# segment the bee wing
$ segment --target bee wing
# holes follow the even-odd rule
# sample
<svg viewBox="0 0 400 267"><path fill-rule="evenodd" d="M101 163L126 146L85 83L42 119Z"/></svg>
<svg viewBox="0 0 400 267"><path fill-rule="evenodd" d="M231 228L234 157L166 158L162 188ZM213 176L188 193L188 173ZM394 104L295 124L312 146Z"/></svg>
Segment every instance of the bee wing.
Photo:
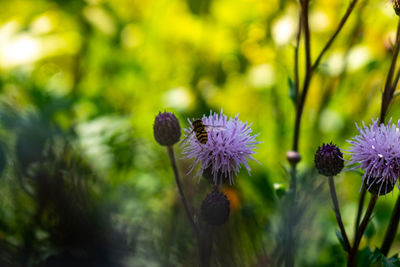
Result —
<svg viewBox="0 0 400 267"><path fill-rule="evenodd" d="M227 128L226 127L221 125L222 126L212 125L204 125L206 130L211 131L218 132L223 131Z"/></svg>
<svg viewBox="0 0 400 267"><path fill-rule="evenodd" d="M188 140L192 135L194 131L193 129L186 137L179 142L181 147L182 146L188 141Z"/></svg>

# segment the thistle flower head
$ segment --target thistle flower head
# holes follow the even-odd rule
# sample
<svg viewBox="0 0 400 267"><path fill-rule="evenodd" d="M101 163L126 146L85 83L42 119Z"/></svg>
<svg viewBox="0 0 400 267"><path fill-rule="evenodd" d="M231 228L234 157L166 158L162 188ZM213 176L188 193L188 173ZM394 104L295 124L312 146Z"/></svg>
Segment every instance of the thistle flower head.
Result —
<svg viewBox="0 0 400 267"><path fill-rule="evenodd" d="M226 115L222 114L222 109L219 114L210 112L208 117L204 115L202 119L208 139L205 144L200 142L193 133L193 127L184 128L188 139L182 153L184 158L194 158L195 160L190 171L199 163L201 166L198 176L200 177L204 170L210 167L214 183L222 182L224 179L228 179L231 185L233 182L233 174L237 175L242 164L245 167L250 175L250 168L247 161L248 159L255 160L251 155L255 153L256 145L260 143L255 140L257 135L251 135L252 131L249 125L240 121L237 116L228 119Z"/></svg>
<svg viewBox="0 0 400 267"><path fill-rule="evenodd" d="M331 143L329 144L323 144L317 149L314 160L315 161L315 165L320 174L327 176L334 176L340 173L344 166L343 154L337 146Z"/></svg>
<svg viewBox="0 0 400 267"><path fill-rule="evenodd" d="M360 134L347 141L352 145L347 152L351 155L351 158L349 164L359 164L360 166L365 172L363 176L363 182L369 191L378 195L382 194L386 194L391 191L398 180L400 176L400 134L399 129L400 119L397 124L397 125L389 121L388 125L378 124L378 120L374 120L371 125L367 126L364 123L362 128L356 124L358 130Z"/></svg>
<svg viewBox="0 0 400 267"><path fill-rule="evenodd" d="M180 138L181 134L181 128L178 120L173 113L166 112L160 113L156 116L153 128L154 132L154 136L156 140L160 145L167 146L171 146L178 142Z"/></svg>
<svg viewBox="0 0 400 267"><path fill-rule="evenodd" d="M225 194L222 193L216 190L206 196L202 203L201 208L201 215L204 220L209 224L216 226L224 224L228 220L230 212L230 203Z"/></svg>

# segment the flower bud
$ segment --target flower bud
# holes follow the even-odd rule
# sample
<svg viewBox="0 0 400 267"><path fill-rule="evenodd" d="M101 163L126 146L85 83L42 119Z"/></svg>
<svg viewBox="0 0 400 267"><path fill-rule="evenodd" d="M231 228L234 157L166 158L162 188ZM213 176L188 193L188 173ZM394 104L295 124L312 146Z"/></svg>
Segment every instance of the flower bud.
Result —
<svg viewBox="0 0 400 267"><path fill-rule="evenodd" d="M394 188L395 183L391 183L384 179L375 178L369 177L371 178L365 178L363 181L363 186L367 186L366 187L370 193L380 196L381 195L386 195L386 194L391 192Z"/></svg>
<svg viewBox="0 0 400 267"><path fill-rule="evenodd" d="M222 193L217 190L215 190L206 196L202 203L201 208L201 216L208 224L216 226L224 224L228 220L230 211L230 203L225 194Z"/></svg>
<svg viewBox="0 0 400 267"><path fill-rule="evenodd" d="M316 152L314 162L315 160L315 166L320 174L327 176L332 176L336 175L340 173L344 166L343 154L337 146L331 143L329 144L323 144L318 148Z"/></svg>
<svg viewBox="0 0 400 267"><path fill-rule="evenodd" d="M400 14L400 0L392 0L393 8L395 12L399 17Z"/></svg>
<svg viewBox="0 0 400 267"><path fill-rule="evenodd" d="M166 146L171 146L178 142L180 138L181 134L181 128L178 120L173 113L166 112L160 113L156 116L153 128L154 132L154 137L157 142L161 145Z"/></svg>
<svg viewBox="0 0 400 267"><path fill-rule="evenodd" d="M301 158L300 154L296 151L292 150L286 153L286 157L289 162L292 165L296 165L299 161L300 163Z"/></svg>

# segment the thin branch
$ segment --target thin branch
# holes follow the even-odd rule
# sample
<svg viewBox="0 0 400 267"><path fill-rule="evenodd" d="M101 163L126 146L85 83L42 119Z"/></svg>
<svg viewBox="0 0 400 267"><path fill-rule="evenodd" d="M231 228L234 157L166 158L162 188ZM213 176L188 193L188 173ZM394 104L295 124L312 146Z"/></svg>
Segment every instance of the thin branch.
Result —
<svg viewBox="0 0 400 267"><path fill-rule="evenodd" d="M346 22L348 18L352 12L358 0L353 0L349 5L346 11L346 12L339 23L339 24L336 30L329 40L328 41L317 57L317 58L312 66L312 70L315 70L318 66L322 58L326 52L330 47L337 36L343 27Z"/></svg>
<svg viewBox="0 0 400 267"><path fill-rule="evenodd" d="M311 80L314 71L318 66L322 58L325 53L330 47L337 36L343 27L354 8L358 0L353 0L349 5L346 12L342 18L336 30L332 36L328 41L325 46L320 53L312 66L311 63L311 56L310 33L308 15L309 0L301 0L302 18L304 34L305 49L306 59L306 72L302 90L299 101L297 102L295 124L293 140L292 150L298 151L298 146L300 131L301 120L305 102Z"/></svg>
<svg viewBox="0 0 400 267"><path fill-rule="evenodd" d="M398 95L398 91L397 94L393 92L397 91L396 90L400 77L400 68L399 68L396 75L395 79L392 86L393 96L394 97Z"/></svg>
<svg viewBox="0 0 400 267"><path fill-rule="evenodd" d="M299 77L299 70L298 66L299 56L299 50L301 34L302 24L302 14L300 10L299 15L298 30L296 38L296 43L294 57L294 79L295 93L295 97L296 103L297 103L299 91L299 82L300 84Z"/></svg>
<svg viewBox="0 0 400 267"><path fill-rule="evenodd" d="M343 224L339 207L339 205L335 188L334 181L332 176L330 176L329 178L328 176L330 192L332 200L334 207L334 211L336 216L337 222L339 226L343 239L345 248L345 250L349 252L351 248L350 243L348 238Z"/></svg>
<svg viewBox="0 0 400 267"><path fill-rule="evenodd" d="M309 9L309 0L304 0L303 3L302 7L303 17L302 15L303 22L304 38L305 46L306 66L306 70L308 73L311 69L311 39L310 35L309 18L309 13L308 15Z"/></svg>
<svg viewBox="0 0 400 267"><path fill-rule="evenodd" d="M398 23L396 35L396 41L395 46L393 52L391 63L388 73L385 85L383 94L382 95L381 111L380 118L380 122L383 123L390 103L393 97L395 87L393 87L393 82L392 82L396 64L397 58L399 52L400 46L400 20L399 18ZM395 81L396 85L398 84Z"/></svg>

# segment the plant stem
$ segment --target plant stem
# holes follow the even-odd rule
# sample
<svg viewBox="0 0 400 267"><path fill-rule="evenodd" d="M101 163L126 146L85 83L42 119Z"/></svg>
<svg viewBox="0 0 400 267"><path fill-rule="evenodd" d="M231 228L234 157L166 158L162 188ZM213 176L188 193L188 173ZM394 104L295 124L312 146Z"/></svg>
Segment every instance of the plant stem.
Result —
<svg viewBox="0 0 400 267"><path fill-rule="evenodd" d="M300 0L301 9L299 21L299 29L297 35L295 53L295 61L294 72L295 86L296 112L294 124L294 130L292 148L293 151L298 152L301 121L306 98L314 71L318 66L324 54L329 48L343 27L349 16L353 10L357 0L352 1L334 33L318 56L316 61L312 65L311 54L311 41L309 23L309 0ZM288 246L286 249L285 266L289 267L294 266L294 243L293 228L297 223L292 214L288 214L287 219L289 220L288 225ZM302 29L304 33L305 53L306 62L305 63L305 77L303 83L302 89L299 96L298 56L301 33ZM292 165L291 174L290 191L292 192L291 209L295 211L296 207L296 163Z"/></svg>
<svg viewBox="0 0 400 267"><path fill-rule="evenodd" d="M205 224L202 230L201 240L200 261L200 266L203 267L209 267L211 263L211 258L213 242L213 238L214 226L206 224Z"/></svg>
<svg viewBox="0 0 400 267"><path fill-rule="evenodd" d="M338 224L343 238L345 249L345 250L349 252L351 248L348 237L347 236L342 220L338 201L334 183L333 176L328 176L330 192L331 196L334 207L334 211L336 215L336 219Z"/></svg>
<svg viewBox="0 0 400 267"><path fill-rule="evenodd" d="M398 197L395 204L390 222L385 234L384 240L380 249L383 255L387 256L387 255L396 235L400 218L400 197Z"/></svg>
<svg viewBox="0 0 400 267"><path fill-rule="evenodd" d="M371 194L371 196L369 204L365 214L357 231L353 246L348 256L348 267L356 267L357 265L357 258L359 245L362 237L366 229L373 210L377 201L378 197L376 194Z"/></svg>
<svg viewBox="0 0 400 267"><path fill-rule="evenodd" d="M199 230L193 219L193 217L191 213L185 196L182 188L176 163L174 153L173 147L172 146L168 146L167 148L170 160L174 173L175 179L178 189L180 195L184 206L185 211L190 222L195 232L198 239L200 235Z"/></svg>
<svg viewBox="0 0 400 267"><path fill-rule="evenodd" d="M396 37L396 41L395 46L393 52L391 64L388 73L383 94L382 95L382 103L381 110L380 123L383 123L386 114L390 103L391 103L399 78L400 68L394 81L392 81L397 59L398 54L400 49L400 20L399 18L397 28ZM398 196L394 209L392 213L390 221L387 229L385 235L381 248L382 253L386 256L387 255L394 240L397 231L400 218L400 196Z"/></svg>
<svg viewBox="0 0 400 267"><path fill-rule="evenodd" d="M356 235L358 227L359 227L362 213L363 207L364 205L366 192L367 190L365 186L363 186L360 195L359 204L358 206L357 215L355 223L355 232L354 230L355 235ZM356 237L357 236L354 236L354 240Z"/></svg>
<svg viewBox="0 0 400 267"><path fill-rule="evenodd" d="M299 12L299 21L298 30L296 38L296 43L294 57L294 77L295 97L295 103L297 103L299 92L299 70L298 66L299 56L299 50L301 34L302 24L302 12Z"/></svg>
<svg viewBox="0 0 400 267"><path fill-rule="evenodd" d="M395 88L393 85L393 76L395 69L397 58L399 52L400 46L400 40L399 42L400 34L400 20L399 18L398 23L396 35L396 41L395 46L393 52L391 63L388 73L385 85L383 95L382 93L381 111L380 118L380 122L383 123L390 103L393 97L394 92ZM395 84L397 85L397 83L395 80Z"/></svg>
<svg viewBox="0 0 400 267"><path fill-rule="evenodd" d="M329 40L328 41L317 57L317 58L312 66L312 69L315 70L318 66L323 56L330 47L337 36L343 27L346 22L348 18L352 12L358 0L353 0L349 5L346 11L346 12L340 21L338 26L336 30Z"/></svg>
<svg viewBox="0 0 400 267"><path fill-rule="evenodd" d="M302 12L301 13L303 25L304 35L305 48L306 60L306 69L305 78L303 84L303 86L299 100L296 96L297 103L296 108L296 114L294 130L292 150L298 151L298 145L300 130L301 120L305 102L311 80L313 74L316 69L319 65L322 58L327 51L331 46L348 19L354 8L358 0L353 0L349 5L346 12L341 19L337 28L322 50L313 64L311 64L310 30L309 32L308 14L309 0L302 0L301 3ZM296 72L295 75L296 78Z"/></svg>

